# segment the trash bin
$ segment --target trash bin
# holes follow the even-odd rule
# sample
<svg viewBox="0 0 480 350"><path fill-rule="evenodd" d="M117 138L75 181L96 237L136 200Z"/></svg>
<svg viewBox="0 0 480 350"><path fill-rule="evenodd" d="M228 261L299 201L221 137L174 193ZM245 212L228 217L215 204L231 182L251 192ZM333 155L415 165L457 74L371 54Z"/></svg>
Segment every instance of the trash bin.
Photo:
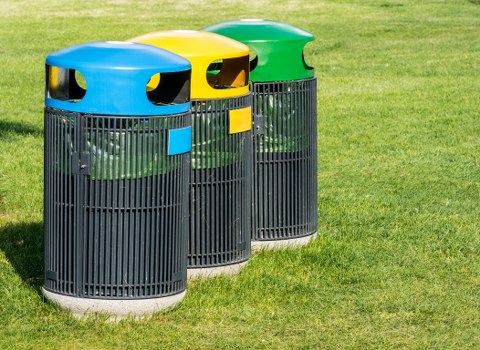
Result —
<svg viewBox="0 0 480 350"><path fill-rule="evenodd" d="M306 244L316 234L318 216L317 212L316 115L316 81L313 68L307 65L304 59L303 52L305 45L314 39L312 34L287 24L264 20L238 20L216 24L202 30L214 32L237 40L249 46L251 59L250 70L250 79L252 83L254 128L253 207L252 249Z"/></svg>
<svg viewBox="0 0 480 350"><path fill-rule="evenodd" d="M151 33L131 39L131 41L154 45L179 54L191 61L192 65L192 166L190 189L190 229L188 255L188 277L194 277L199 275L208 276L220 274L236 274L246 263L250 255L251 216L250 209L252 165L251 100L248 83L249 62L248 47L233 40L211 33L181 30Z"/></svg>
<svg viewBox="0 0 480 350"><path fill-rule="evenodd" d="M45 125L45 213L44 260L45 276L43 290L46 297L78 316L93 312L105 313L113 317L142 316L173 306L184 298L186 287L186 245L188 237L188 193L191 140L190 86L191 66L188 60L169 52L149 46L127 42L97 42L74 46L51 54L46 58Z"/></svg>

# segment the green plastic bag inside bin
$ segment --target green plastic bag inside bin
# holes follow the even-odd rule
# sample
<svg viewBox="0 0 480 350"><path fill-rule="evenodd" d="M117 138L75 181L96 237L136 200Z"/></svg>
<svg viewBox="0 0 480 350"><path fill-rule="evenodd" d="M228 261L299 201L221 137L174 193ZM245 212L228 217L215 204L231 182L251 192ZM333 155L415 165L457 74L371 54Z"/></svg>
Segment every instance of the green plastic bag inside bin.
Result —
<svg viewBox="0 0 480 350"><path fill-rule="evenodd" d="M91 179L104 180L132 179L155 175L164 174L180 166L175 158L167 155L167 136L168 130L171 126L168 118L156 119L118 119L116 125L112 120L108 121L99 117L90 119L84 132L85 138L83 152L90 154ZM71 159L75 143L73 128L73 118L64 118L65 130L61 133L65 136L59 139L57 153L63 149L67 150ZM58 153L56 168L67 174L71 174L70 161L65 159L64 155Z"/></svg>
<svg viewBox="0 0 480 350"><path fill-rule="evenodd" d="M228 103L221 100L211 100L213 101L201 102L197 101L192 107L193 120L192 125L192 145L191 156L193 169L217 168L233 164L241 161L243 152L243 142L240 141L240 136L229 134L228 114Z"/></svg>
<svg viewBox="0 0 480 350"><path fill-rule="evenodd" d="M261 152L295 152L305 150L308 146L308 141L309 131L306 127L305 121L303 117L306 113L305 109L307 104L306 97L303 92L303 84L295 83L286 83L287 87L282 95L275 92L263 91L257 95L257 114L262 117L264 125L264 134L258 138Z"/></svg>

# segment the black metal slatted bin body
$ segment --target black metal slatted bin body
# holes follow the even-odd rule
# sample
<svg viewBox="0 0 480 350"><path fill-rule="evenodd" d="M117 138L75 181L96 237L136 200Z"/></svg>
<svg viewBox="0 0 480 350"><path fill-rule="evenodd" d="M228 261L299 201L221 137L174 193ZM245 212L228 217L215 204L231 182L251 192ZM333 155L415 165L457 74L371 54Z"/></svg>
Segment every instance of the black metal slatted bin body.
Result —
<svg viewBox="0 0 480 350"><path fill-rule="evenodd" d="M86 115L45 108L45 210L46 252L45 259L46 273L45 288L54 292L87 297L130 298L141 298L173 294L185 289L185 239L181 237L186 233L188 212L185 184L189 178L189 153L166 157L168 130L188 127L191 123L190 113L173 116L127 117Z"/></svg>
<svg viewBox="0 0 480 350"><path fill-rule="evenodd" d="M250 76L253 94L254 133L253 202L252 239L256 244L295 241L299 242L317 232L318 217L317 210L317 146L316 124L317 120L316 79L313 75L313 69L306 64L303 58L303 47L314 38L310 33L286 24L262 20L240 20L220 23L203 29L235 39L250 46L252 58Z"/></svg>
<svg viewBox="0 0 480 350"><path fill-rule="evenodd" d="M199 268L241 263L247 260L250 255L250 199L252 147L250 132L245 132L229 134L229 111L251 107L251 94L239 97L213 100L192 100L193 129L192 138L192 166L190 196L190 238L188 252L188 268Z"/></svg>
<svg viewBox="0 0 480 350"><path fill-rule="evenodd" d="M270 83L253 83L255 124L260 128L255 128L254 145L254 160L253 206L255 213L253 217L254 239L262 241L297 238L310 235L317 230L316 136L316 78L300 80Z"/></svg>
<svg viewBox="0 0 480 350"><path fill-rule="evenodd" d="M45 115L45 273L44 290L51 293L80 298L112 300L162 298L184 292L186 287L186 249L188 229L188 187L190 171L191 118L188 88L191 64L180 57L143 44L106 43L84 44L57 52L47 57L47 89ZM146 87L146 82L158 73L168 75L178 73L178 79L186 79L175 98L168 97L168 103L159 96L166 96ZM81 87L78 72L83 74L87 87ZM152 59L164 61L163 65L151 66Z"/></svg>

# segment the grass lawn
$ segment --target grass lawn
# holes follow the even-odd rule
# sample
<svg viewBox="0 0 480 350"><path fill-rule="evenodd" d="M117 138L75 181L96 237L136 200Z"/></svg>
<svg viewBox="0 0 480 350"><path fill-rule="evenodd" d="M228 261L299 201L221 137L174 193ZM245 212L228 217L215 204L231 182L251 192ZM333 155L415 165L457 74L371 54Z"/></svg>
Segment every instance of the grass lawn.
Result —
<svg viewBox="0 0 480 350"><path fill-rule="evenodd" d="M161 0L127 1L19 0L0 2L0 349L109 349L170 348L277 349L480 349L480 0L219 0L201 1ZM318 80L318 174L319 222L318 239L306 248L256 254L238 277L202 280L190 284L186 299L178 308L145 321L112 324L93 319L79 322L41 297L43 261L43 127L44 59L48 53L85 41L126 39L157 29L197 29L223 20L241 18L267 18L291 23L315 34L317 40L307 47L307 60L315 67Z"/></svg>

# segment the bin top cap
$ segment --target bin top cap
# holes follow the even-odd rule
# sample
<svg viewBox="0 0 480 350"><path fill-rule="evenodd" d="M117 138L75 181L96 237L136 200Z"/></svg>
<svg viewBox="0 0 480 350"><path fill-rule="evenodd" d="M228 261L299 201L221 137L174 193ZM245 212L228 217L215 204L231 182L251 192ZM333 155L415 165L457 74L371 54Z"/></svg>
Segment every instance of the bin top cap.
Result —
<svg viewBox="0 0 480 350"><path fill-rule="evenodd" d="M188 60L171 52L147 45L129 42L113 41L86 43L66 48L48 55L46 59L47 69L47 87L45 97L46 106L74 112L113 115L162 115L182 113L188 111L190 107L189 96L182 95L182 99L172 99L167 102L158 103L147 96L147 84L155 75L158 87L159 83L158 73L184 73L188 75L186 79L188 85L191 65ZM86 85L80 98L72 97L71 91L81 89L72 75L77 71L84 77Z"/></svg>
<svg viewBox="0 0 480 350"><path fill-rule="evenodd" d="M107 41L105 42L95 42L82 44L70 47L53 53L47 56L46 63L50 65L62 67L73 67L78 70L86 69L103 70L145 70L154 69L158 72L177 72L191 69L190 63L182 57L173 53L146 45L120 41Z"/></svg>
<svg viewBox="0 0 480 350"><path fill-rule="evenodd" d="M248 93L248 61L246 61L246 72L243 73L246 79L246 84L238 87L234 84L227 89L220 89L212 87L207 81L207 71L212 63L219 60L238 59L248 57L249 53L249 47L239 42L224 36L209 32L189 30L171 30L148 33L128 40L129 41L152 45L165 49L187 58L192 63L192 86L191 91L192 99L228 97L239 96ZM240 62L236 62L237 68Z"/></svg>
<svg viewBox="0 0 480 350"><path fill-rule="evenodd" d="M222 58L232 58L241 57L249 54L249 50L248 46L224 36L213 33L191 30L173 30L165 31L153 32L130 39L129 41L138 42L155 46L160 47L173 52L189 59L194 63L196 57L205 58L203 57Z"/></svg>
<svg viewBox="0 0 480 350"><path fill-rule="evenodd" d="M313 77L314 70L304 62L303 51L306 44L314 40L314 36L310 33L292 25L275 21L260 19L241 19L218 23L202 29L202 30L215 33L226 36L239 41L249 46L253 52L252 55L257 56L257 60L256 65L252 64L250 77L253 82L290 80L303 79Z"/></svg>

